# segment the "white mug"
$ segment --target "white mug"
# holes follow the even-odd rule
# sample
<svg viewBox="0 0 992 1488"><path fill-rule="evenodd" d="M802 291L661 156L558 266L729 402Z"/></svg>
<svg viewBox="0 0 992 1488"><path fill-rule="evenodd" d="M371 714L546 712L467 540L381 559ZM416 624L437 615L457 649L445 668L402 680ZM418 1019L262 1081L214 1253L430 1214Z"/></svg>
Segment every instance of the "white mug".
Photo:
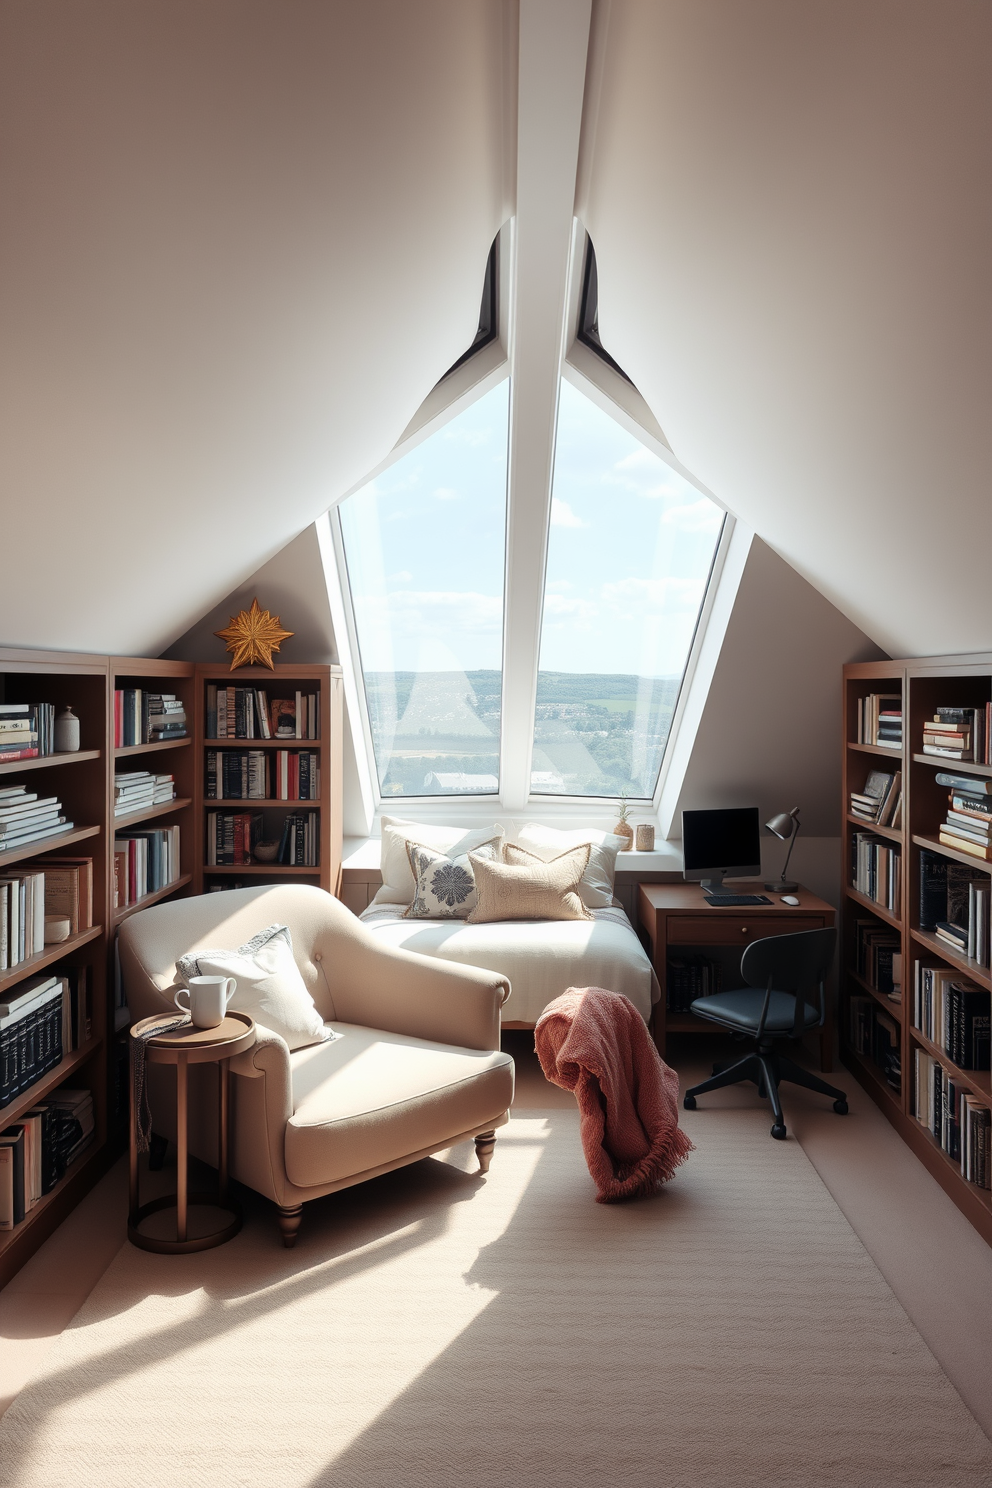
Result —
<svg viewBox="0 0 992 1488"><path fill-rule="evenodd" d="M236 990L237 984L235 978L216 975L204 975L190 978L188 988L180 988L175 994L174 1000L177 1007L191 1014L193 1024L197 1027L207 1029L219 1026L225 1017L227 1008ZM185 996L189 999L185 1003L179 1000Z"/></svg>

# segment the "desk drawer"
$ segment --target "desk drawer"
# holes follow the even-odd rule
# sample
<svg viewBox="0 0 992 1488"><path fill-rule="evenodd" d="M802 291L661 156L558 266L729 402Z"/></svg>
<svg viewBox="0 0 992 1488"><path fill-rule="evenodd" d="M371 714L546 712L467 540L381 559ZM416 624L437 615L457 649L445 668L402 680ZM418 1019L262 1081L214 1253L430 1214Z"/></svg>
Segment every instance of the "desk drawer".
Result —
<svg viewBox="0 0 992 1488"><path fill-rule="evenodd" d="M669 945L744 944L766 937L821 928L824 924L823 916L803 914L798 912L785 915L747 915L746 910L737 915L719 913L695 916L672 916L668 917L667 938Z"/></svg>

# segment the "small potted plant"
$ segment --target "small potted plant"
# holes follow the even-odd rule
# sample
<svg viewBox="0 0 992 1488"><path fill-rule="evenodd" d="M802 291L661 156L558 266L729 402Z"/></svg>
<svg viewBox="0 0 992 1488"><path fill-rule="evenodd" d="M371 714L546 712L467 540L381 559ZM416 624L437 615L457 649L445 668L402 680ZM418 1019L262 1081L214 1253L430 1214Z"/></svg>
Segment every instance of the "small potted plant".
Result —
<svg viewBox="0 0 992 1488"><path fill-rule="evenodd" d="M632 851L634 840L634 832L629 820L630 809L627 802L627 791L621 793L618 818L613 828L613 834L624 839L624 845L621 851Z"/></svg>

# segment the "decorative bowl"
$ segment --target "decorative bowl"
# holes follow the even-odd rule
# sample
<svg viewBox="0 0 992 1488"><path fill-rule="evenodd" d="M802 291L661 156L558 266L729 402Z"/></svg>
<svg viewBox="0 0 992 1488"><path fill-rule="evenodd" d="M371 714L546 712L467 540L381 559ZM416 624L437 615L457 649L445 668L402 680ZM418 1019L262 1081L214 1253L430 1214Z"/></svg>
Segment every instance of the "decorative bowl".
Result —
<svg viewBox="0 0 992 1488"><path fill-rule="evenodd" d="M45 915L44 944L52 944L64 941L69 937L71 930L71 922L68 917L56 915Z"/></svg>
<svg viewBox="0 0 992 1488"><path fill-rule="evenodd" d="M258 862L275 862L279 852L279 843L275 841L260 841L255 845L252 855Z"/></svg>

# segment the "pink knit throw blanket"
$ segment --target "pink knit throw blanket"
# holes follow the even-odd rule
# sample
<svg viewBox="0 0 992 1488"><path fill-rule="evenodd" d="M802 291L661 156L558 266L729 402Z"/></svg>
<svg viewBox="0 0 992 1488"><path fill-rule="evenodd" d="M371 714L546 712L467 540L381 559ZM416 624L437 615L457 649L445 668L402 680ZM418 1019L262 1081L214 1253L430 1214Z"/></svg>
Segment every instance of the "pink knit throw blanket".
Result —
<svg viewBox="0 0 992 1488"><path fill-rule="evenodd" d="M600 988L570 988L546 1008L535 1028L535 1045L544 1074L551 1082L574 1093L580 1110L581 1141L589 1170L597 1186L597 1202L614 1203L650 1194L666 1181L694 1148L678 1124L678 1076L663 1062L639 1013L625 996Z"/></svg>

